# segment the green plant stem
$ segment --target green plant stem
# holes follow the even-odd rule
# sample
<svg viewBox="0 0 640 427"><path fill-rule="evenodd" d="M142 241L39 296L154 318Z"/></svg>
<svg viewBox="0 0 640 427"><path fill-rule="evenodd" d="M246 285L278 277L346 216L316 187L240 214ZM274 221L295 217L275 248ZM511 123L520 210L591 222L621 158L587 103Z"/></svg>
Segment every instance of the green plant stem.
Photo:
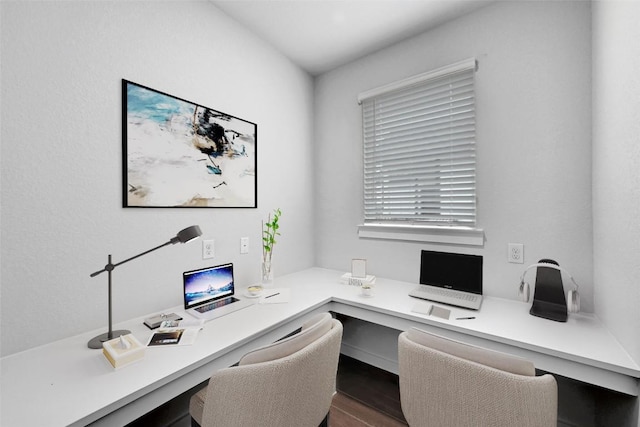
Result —
<svg viewBox="0 0 640 427"><path fill-rule="evenodd" d="M281 211L279 208L274 210L272 220L271 214L268 215L268 219L266 223L262 222L263 257L263 262L270 265L276 241L275 237L281 234L278 232L279 226L279 219L281 215Z"/></svg>

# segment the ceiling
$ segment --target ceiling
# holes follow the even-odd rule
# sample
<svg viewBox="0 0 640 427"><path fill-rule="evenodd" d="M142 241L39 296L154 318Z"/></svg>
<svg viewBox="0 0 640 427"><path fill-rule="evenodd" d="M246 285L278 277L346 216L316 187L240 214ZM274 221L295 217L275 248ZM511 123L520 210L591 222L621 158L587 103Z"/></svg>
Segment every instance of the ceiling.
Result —
<svg viewBox="0 0 640 427"><path fill-rule="evenodd" d="M239 0L209 0L229 16L271 44L295 63L312 75L317 75L405 39L433 28L447 21L487 5L495 0Z"/></svg>

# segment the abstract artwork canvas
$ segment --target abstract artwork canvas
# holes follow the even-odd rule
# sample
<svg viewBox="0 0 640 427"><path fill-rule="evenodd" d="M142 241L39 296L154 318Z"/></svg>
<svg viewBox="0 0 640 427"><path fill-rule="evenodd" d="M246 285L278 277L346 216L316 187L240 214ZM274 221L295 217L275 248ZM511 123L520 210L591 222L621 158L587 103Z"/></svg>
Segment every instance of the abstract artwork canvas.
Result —
<svg viewBox="0 0 640 427"><path fill-rule="evenodd" d="M253 123L123 79L122 84L123 108L123 207L196 207L257 208L257 125Z"/></svg>

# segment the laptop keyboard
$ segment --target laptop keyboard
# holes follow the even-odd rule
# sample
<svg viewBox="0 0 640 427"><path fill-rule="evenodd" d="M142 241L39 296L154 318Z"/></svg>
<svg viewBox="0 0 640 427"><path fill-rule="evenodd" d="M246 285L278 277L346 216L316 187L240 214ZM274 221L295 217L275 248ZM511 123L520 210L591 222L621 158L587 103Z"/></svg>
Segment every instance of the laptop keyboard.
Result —
<svg viewBox="0 0 640 427"><path fill-rule="evenodd" d="M230 297L200 306L195 308L195 310L201 313L204 313L214 309L222 307L227 305L236 301L238 301L236 298Z"/></svg>
<svg viewBox="0 0 640 427"><path fill-rule="evenodd" d="M432 289L424 287L418 287L417 291L426 295L444 296L454 298L460 300L473 301L477 301L478 296L458 291L447 289Z"/></svg>
<svg viewBox="0 0 640 427"><path fill-rule="evenodd" d="M471 307L481 299L481 295L474 294L448 289L428 287L421 285L411 291L409 295L418 298L432 300L448 304L466 307Z"/></svg>

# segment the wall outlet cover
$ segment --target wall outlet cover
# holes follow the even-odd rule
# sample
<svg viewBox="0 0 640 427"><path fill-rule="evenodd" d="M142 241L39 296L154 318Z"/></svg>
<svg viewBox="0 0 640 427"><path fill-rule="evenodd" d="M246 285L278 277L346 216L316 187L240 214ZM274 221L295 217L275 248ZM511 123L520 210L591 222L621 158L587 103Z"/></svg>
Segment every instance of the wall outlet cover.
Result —
<svg viewBox="0 0 640 427"><path fill-rule="evenodd" d="M517 263L521 264L524 263L524 252L523 244L519 243L508 243L508 262L513 263Z"/></svg>

